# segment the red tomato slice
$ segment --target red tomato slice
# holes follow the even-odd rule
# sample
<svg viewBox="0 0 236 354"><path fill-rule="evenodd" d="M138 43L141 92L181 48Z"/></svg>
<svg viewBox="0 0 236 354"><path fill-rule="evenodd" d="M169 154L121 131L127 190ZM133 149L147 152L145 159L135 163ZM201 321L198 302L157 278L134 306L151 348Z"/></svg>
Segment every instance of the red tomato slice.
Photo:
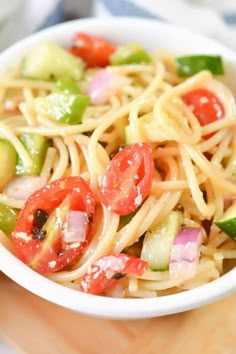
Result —
<svg viewBox="0 0 236 354"><path fill-rule="evenodd" d="M54 272L63 268L77 258L89 241L91 232L91 226L95 211L95 200L89 187L85 181L79 177L66 177L54 181L32 194L28 199L18 218L15 229L12 235L14 246L16 256L39 273ZM63 228L63 220L59 220L56 214L56 208L60 209L64 208L64 214L70 210L75 211L82 211L87 213L88 217L88 224L86 230L86 240L70 247L71 245L63 241L62 226ZM35 226L35 214L40 210L49 215L50 225L50 230L43 235L42 239L34 238L33 230ZM41 227L41 233L46 231Z"/></svg>
<svg viewBox="0 0 236 354"><path fill-rule="evenodd" d="M124 149L120 151L114 156L109 165L104 176L101 188L101 195L103 204L114 212L120 215L126 215L136 210L141 204L148 194L151 188L153 179L154 167L152 151L150 144L144 143L135 143L125 147Z"/></svg>
<svg viewBox="0 0 236 354"><path fill-rule="evenodd" d="M131 274L139 276L143 274L145 269L147 265L147 262L136 257L130 255L124 254L112 254L107 256L102 257L90 266L88 270L83 277L81 281L81 290L88 293L95 294L99 294L106 290L110 288L121 278L127 274Z"/></svg>
<svg viewBox="0 0 236 354"><path fill-rule="evenodd" d="M207 125L223 118L225 113L224 107L218 97L212 92L208 90L204 89L198 89L188 92L182 96L183 101L191 108L194 114L197 118L201 126Z"/></svg>
<svg viewBox="0 0 236 354"><path fill-rule="evenodd" d="M109 58L111 54L115 51L115 47L110 43L106 40L100 37L83 33L76 33L75 36L75 45L76 46L69 48L69 52L74 55L84 60L88 67L106 67L109 63Z"/></svg>

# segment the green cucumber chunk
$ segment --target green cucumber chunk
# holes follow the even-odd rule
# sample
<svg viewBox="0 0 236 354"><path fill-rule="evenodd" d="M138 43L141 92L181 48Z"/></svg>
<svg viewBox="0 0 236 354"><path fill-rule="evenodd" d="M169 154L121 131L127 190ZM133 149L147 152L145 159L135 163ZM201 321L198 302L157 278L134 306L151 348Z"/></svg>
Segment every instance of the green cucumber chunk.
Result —
<svg viewBox="0 0 236 354"><path fill-rule="evenodd" d="M52 120L71 125L76 124L80 124L82 121L82 117L90 101L89 97L81 94L75 95L70 94L66 93L52 93L45 97L39 97L34 100L36 112L40 115L45 116Z"/></svg>
<svg viewBox="0 0 236 354"><path fill-rule="evenodd" d="M81 93L81 92L78 86L75 81L74 81L70 79L61 79L56 82L55 89L54 91L59 92L69 93L73 94L77 94Z"/></svg>
<svg viewBox="0 0 236 354"><path fill-rule="evenodd" d="M0 204L0 229L8 236L10 236L13 231L15 227L16 222L19 214L19 211L16 209L10 207L1 203Z"/></svg>
<svg viewBox="0 0 236 354"><path fill-rule="evenodd" d="M23 59L22 64L22 76L29 79L48 80L55 80L67 78L74 80L79 80L83 77L84 73L84 63L81 59L77 58L62 48L51 42L45 40L37 44L29 50Z"/></svg>
<svg viewBox="0 0 236 354"><path fill-rule="evenodd" d="M15 169L17 158L17 153L16 151L10 142L4 139L0 139L0 167L1 165L0 172L0 190L4 189L3 188L15 174Z"/></svg>
<svg viewBox="0 0 236 354"><path fill-rule="evenodd" d="M32 161L32 165L31 166L26 168L23 163L23 162L19 156L18 157L15 171L17 176L38 175L39 175L42 169L42 168L45 158L48 146L48 140L46 137L34 134L26 133L23 134L18 137L26 149L30 156Z"/></svg>
<svg viewBox="0 0 236 354"><path fill-rule="evenodd" d="M149 55L138 43L133 42L123 46L119 47L110 57L110 61L113 66L119 65L135 64L144 63L150 63L151 59Z"/></svg>
<svg viewBox="0 0 236 354"><path fill-rule="evenodd" d="M175 60L178 76L183 77L188 77L193 75L203 70L207 70L211 72L212 74L217 75L223 75L224 73L224 69L222 60L221 56L217 55L192 55L190 56L185 56L177 57Z"/></svg>
<svg viewBox="0 0 236 354"><path fill-rule="evenodd" d="M236 201L234 204L227 209L222 218L222 219L214 223L220 228L220 229L234 240L236 241Z"/></svg>
<svg viewBox="0 0 236 354"><path fill-rule="evenodd" d="M143 245L140 258L148 262L148 268L154 271L164 271L168 270L172 245L175 238L180 228L182 220L182 214L176 211L171 211L170 213L161 224L158 225L151 230L147 231L144 238Z"/></svg>

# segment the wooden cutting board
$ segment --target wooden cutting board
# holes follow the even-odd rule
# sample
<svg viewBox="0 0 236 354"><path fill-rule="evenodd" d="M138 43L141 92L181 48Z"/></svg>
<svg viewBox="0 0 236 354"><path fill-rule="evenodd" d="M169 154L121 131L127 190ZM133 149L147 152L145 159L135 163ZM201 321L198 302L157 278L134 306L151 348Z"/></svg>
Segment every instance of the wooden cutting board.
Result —
<svg viewBox="0 0 236 354"><path fill-rule="evenodd" d="M0 273L0 336L14 348L17 353L28 354L160 354L236 354L236 294L204 307L180 314L152 319L129 321L120 321L99 319L75 313L43 300L20 287Z"/></svg>

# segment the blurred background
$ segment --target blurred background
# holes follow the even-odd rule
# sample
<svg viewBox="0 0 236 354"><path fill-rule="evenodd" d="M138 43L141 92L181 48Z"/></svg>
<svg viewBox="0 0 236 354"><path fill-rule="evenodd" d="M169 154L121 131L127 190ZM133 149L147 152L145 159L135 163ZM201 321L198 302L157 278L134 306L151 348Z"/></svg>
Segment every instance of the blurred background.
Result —
<svg viewBox="0 0 236 354"><path fill-rule="evenodd" d="M236 0L144 0L42 0L0 0L0 51L22 38L34 32L57 23L83 17L131 16L144 17L170 22L179 25L215 38L221 41L236 51Z"/></svg>

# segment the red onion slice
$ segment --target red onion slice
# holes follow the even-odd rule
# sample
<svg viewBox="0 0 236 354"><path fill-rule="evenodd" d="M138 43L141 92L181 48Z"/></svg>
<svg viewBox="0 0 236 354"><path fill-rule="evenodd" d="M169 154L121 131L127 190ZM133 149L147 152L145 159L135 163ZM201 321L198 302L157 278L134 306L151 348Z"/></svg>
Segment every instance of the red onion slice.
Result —
<svg viewBox="0 0 236 354"><path fill-rule="evenodd" d="M67 214L67 219L63 226L63 239L65 243L72 244L72 243L79 244L85 241L86 239L88 223L88 215L86 212L69 210L68 215Z"/></svg>
<svg viewBox="0 0 236 354"><path fill-rule="evenodd" d="M95 75L93 79L88 88L87 94L90 96L91 102L93 104L102 104L106 102L113 95L118 91L126 84L128 83L128 79L120 75L112 73L106 69L102 69Z"/></svg>
<svg viewBox="0 0 236 354"><path fill-rule="evenodd" d="M31 194L40 189L47 183L47 179L46 177L34 176L22 176L20 177L16 177L11 180L5 187L3 191L3 193L7 195L12 198L19 200L27 200Z"/></svg>
<svg viewBox="0 0 236 354"><path fill-rule="evenodd" d="M170 261L169 269L170 273L170 278L181 281L181 282L191 278L196 274L200 255L200 246L202 242L203 233L201 228L183 228L176 237L172 246Z"/></svg>

